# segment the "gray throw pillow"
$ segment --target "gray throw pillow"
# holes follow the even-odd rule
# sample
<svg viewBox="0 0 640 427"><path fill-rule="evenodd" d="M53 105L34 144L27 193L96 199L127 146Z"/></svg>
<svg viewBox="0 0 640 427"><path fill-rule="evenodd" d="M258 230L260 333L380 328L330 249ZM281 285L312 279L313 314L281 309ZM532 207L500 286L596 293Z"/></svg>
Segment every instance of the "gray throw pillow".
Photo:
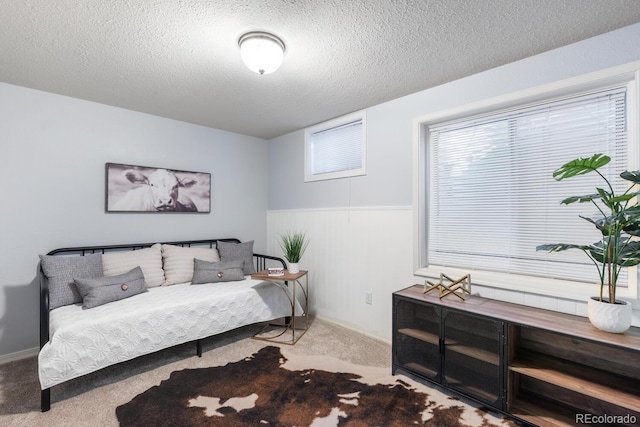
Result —
<svg viewBox="0 0 640 427"><path fill-rule="evenodd" d="M90 254L83 256L66 256L40 255L40 261L43 272L48 280L49 296L49 309L51 310L63 306L82 302L82 298L76 287L74 280L76 278L87 278L100 277L103 275L102 258L102 254Z"/></svg>
<svg viewBox="0 0 640 427"><path fill-rule="evenodd" d="M111 302L121 300L147 291L145 284L145 278L141 268L137 267L124 274L109 276L104 276L97 278L76 278L75 282L79 292L83 299L83 308L91 308Z"/></svg>
<svg viewBox="0 0 640 427"><path fill-rule="evenodd" d="M196 258L194 261L194 269L193 278L191 284L215 283L219 282L236 281L244 280L245 276L242 267L244 262L239 260L214 262L204 261Z"/></svg>
<svg viewBox="0 0 640 427"><path fill-rule="evenodd" d="M245 275L249 275L257 272L256 271L253 262L253 247L254 241L250 241L241 243L218 241L217 246L221 261L225 261L240 260L244 261L243 270Z"/></svg>

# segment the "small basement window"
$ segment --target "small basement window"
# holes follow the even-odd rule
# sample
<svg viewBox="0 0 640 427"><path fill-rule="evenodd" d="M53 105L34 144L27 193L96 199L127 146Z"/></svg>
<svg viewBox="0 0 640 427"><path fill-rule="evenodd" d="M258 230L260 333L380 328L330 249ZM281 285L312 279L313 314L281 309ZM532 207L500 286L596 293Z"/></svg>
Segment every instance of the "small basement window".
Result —
<svg viewBox="0 0 640 427"><path fill-rule="evenodd" d="M322 123L305 129L305 182L349 177L354 176L366 175L366 151L365 112L358 112Z"/></svg>

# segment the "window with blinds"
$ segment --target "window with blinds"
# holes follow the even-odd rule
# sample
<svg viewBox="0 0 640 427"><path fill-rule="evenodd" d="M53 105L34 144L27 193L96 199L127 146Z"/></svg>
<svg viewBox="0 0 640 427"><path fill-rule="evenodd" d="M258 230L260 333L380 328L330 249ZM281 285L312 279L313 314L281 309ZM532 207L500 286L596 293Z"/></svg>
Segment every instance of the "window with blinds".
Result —
<svg viewBox="0 0 640 427"><path fill-rule="evenodd" d="M361 175L366 174L365 161L365 124L364 113L353 114L312 127L305 131L305 181L313 181Z"/></svg>
<svg viewBox="0 0 640 427"><path fill-rule="evenodd" d="M595 173L555 182L552 172L570 160L603 152L613 160L602 172L620 191L624 191L624 182L618 175L628 168L628 159L626 86L614 88L512 109L451 122L428 125L427 130L427 216L427 256L429 265L447 266L594 283L598 281L597 271L586 255L578 250L550 254L536 251L536 246L545 243L564 243L587 244L599 240L599 234L595 227L578 216L596 217L598 211L592 204L582 203L559 205L568 196L593 194L596 187L605 185L604 181ZM626 282L626 275L619 282L622 287Z"/></svg>

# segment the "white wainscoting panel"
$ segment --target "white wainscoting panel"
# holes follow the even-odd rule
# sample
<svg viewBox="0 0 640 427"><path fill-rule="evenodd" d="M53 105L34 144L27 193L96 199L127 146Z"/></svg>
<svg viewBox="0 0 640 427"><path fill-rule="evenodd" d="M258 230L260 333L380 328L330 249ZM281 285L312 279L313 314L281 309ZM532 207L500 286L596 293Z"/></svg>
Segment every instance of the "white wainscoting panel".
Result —
<svg viewBox="0 0 640 427"><path fill-rule="evenodd" d="M309 245L300 262L300 268L309 271L310 314L358 329L373 336L389 341L391 337L392 321L392 292L417 283L413 275L412 206L401 207L283 210L273 210L267 212L267 253L283 255L278 243L280 234L298 231L305 232L309 240ZM371 304L366 303L366 293L371 293Z"/></svg>

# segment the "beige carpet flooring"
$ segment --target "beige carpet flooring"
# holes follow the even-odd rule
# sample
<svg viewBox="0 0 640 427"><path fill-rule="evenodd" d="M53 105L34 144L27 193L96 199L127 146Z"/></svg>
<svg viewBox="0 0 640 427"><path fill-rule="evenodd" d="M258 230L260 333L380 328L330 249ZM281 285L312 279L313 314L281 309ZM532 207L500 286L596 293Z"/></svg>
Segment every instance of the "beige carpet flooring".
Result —
<svg viewBox="0 0 640 427"><path fill-rule="evenodd" d="M52 406L50 412L40 413L40 392L37 373L37 359L33 357L0 365L0 426L114 426L118 424L115 414L116 407L129 401L138 394L168 378L171 372L182 369L224 365L229 362L234 362L254 353L264 346L272 344L249 338L261 328L253 325L203 340L203 358L195 356L195 344L189 343L144 356L56 386L52 390ZM309 330L295 346L279 345L289 354L311 356L331 356L352 364L391 369L391 345L324 320L314 319Z"/></svg>

